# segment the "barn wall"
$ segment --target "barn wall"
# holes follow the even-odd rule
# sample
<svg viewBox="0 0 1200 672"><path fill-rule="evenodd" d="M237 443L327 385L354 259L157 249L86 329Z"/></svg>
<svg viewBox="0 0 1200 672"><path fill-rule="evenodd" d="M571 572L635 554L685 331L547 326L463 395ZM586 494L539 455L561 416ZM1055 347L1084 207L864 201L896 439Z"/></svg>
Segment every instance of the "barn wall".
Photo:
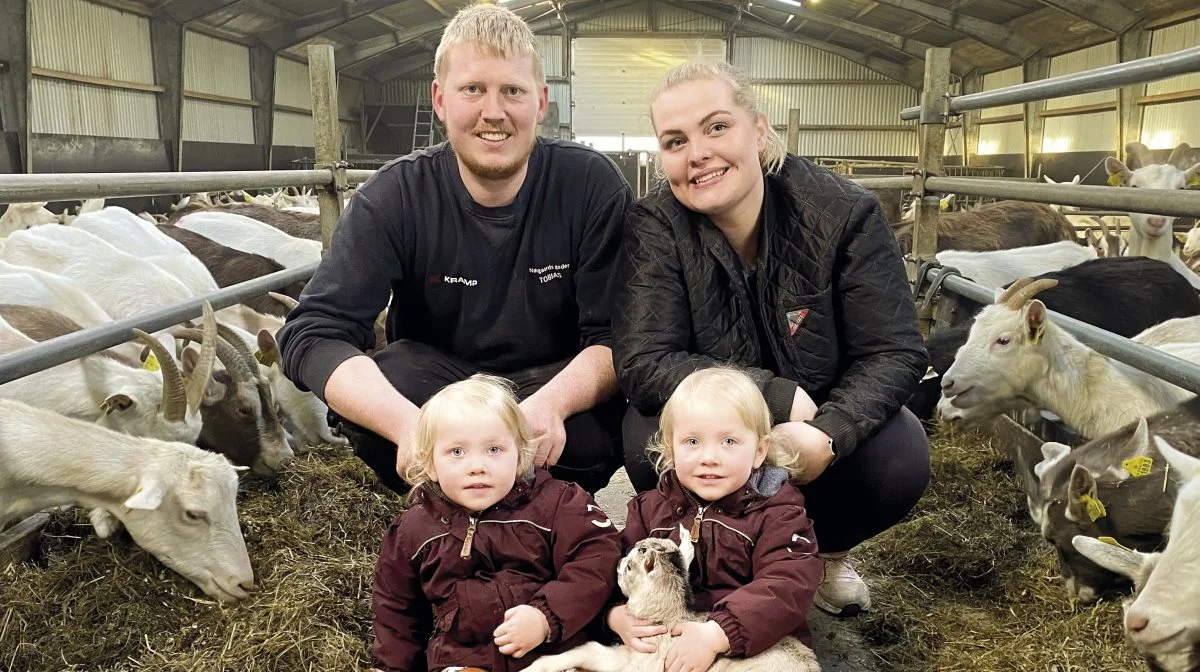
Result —
<svg viewBox="0 0 1200 672"><path fill-rule="evenodd" d="M1141 138L1150 149L1171 149L1181 142L1187 142L1195 146L1200 144L1200 100L1149 105L1145 106ZM1200 18L1151 32L1151 55L1157 55L1171 53L1200 45ZM1146 92L1148 96L1200 89L1200 73L1191 73L1156 82L1148 83Z"/></svg>
<svg viewBox="0 0 1200 672"><path fill-rule="evenodd" d="M252 100L249 47L188 31L185 36L184 55L184 79L185 93L193 92L246 100ZM189 141L241 144L252 144L256 142L254 127L253 110L251 106L197 99L185 97L183 110L184 140Z"/></svg>
<svg viewBox="0 0 1200 672"><path fill-rule="evenodd" d="M1112 89L1092 93L1058 98L1047 101L1046 111L1102 104L1113 104L1115 109L1066 116L1045 118L1043 141L1041 151L1048 154L1056 153L1095 151L1111 151L1116 149L1118 120L1116 108L1117 90ZM1093 47L1064 54L1051 58L1049 76L1056 77L1116 64L1119 60L1116 41L1099 44Z"/></svg>

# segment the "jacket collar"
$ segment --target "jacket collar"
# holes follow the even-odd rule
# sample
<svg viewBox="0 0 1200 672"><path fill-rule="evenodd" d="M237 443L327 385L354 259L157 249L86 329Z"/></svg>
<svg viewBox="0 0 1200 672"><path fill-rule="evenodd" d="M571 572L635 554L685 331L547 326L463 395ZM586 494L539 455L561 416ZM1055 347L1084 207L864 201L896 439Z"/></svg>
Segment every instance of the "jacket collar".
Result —
<svg viewBox="0 0 1200 672"><path fill-rule="evenodd" d="M516 509L522 507L532 499L535 489L551 477L549 472L542 468L535 468L523 477L519 477L510 492L498 502L482 512L471 511L449 499L436 482L427 482L418 487L414 494L414 504L419 503L424 504L433 515L444 517L478 517L494 511Z"/></svg>
<svg viewBox="0 0 1200 672"><path fill-rule="evenodd" d="M686 511L692 507L709 506L729 515L740 515L753 507L766 501L783 487L787 480L787 472L781 468L765 464L761 467L753 471L747 483L737 490L714 502L703 504L701 499L682 485L673 469L668 470L661 476L657 489L670 505L677 508L681 507Z"/></svg>

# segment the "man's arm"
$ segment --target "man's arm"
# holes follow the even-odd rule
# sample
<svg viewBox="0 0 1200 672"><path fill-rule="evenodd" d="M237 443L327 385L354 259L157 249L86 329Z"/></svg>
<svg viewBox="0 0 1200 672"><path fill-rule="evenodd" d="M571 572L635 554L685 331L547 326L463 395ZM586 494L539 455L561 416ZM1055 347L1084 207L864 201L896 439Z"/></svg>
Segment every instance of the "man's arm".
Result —
<svg viewBox="0 0 1200 672"><path fill-rule="evenodd" d="M326 403L340 416L372 431L402 448L397 454L397 471L402 474L407 460L407 452L419 408L398 392L384 376L374 360L363 354L343 361L328 378L325 385Z"/></svg>

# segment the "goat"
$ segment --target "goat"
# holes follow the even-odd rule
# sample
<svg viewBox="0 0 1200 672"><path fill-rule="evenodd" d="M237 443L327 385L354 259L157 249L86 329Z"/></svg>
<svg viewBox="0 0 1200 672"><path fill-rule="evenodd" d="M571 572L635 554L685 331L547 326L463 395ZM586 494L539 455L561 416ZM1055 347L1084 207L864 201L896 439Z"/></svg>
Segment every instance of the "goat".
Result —
<svg viewBox="0 0 1200 672"><path fill-rule="evenodd" d="M1144 415L1154 413L1192 396L1190 392L1093 351L1046 318L1046 306L1032 297L1041 290L1057 285L1057 280L1024 278L1010 286L978 314L966 342L957 353L954 363L943 376L943 399L938 408L949 419L977 422L994 416L992 406L1026 402L1053 411L1080 434L1089 438L1112 432ZM1191 317L1183 324L1161 323L1139 334L1134 340L1191 362L1200 362L1200 317ZM1183 341L1167 342L1165 335Z"/></svg>
<svg viewBox="0 0 1200 672"><path fill-rule="evenodd" d="M318 216L294 209L281 209L253 203L232 204L217 206L205 211L216 213L230 213L250 218L271 226L295 238L317 241L321 240L320 220ZM186 214L182 212L170 218L168 222L173 223Z"/></svg>
<svg viewBox="0 0 1200 672"><path fill-rule="evenodd" d="M948 250L937 253L936 259L942 266L955 268L964 276L981 285L991 289L1005 286L1021 277L1034 276L1071 267L1096 258L1096 251L1090 247L1066 240L1041 245L989 251Z"/></svg>
<svg viewBox="0 0 1200 672"><path fill-rule="evenodd" d="M210 339L186 378L168 349L144 331L135 330L135 337L153 351L161 373L143 368L132 368L108 356L87 356L0 385L0 397L19 400L66 415L98 423L103 426L133 435L195 444L201 432L200 407L204 399L216 354L215 341ZM33 345L38 341L0 316L0 352L9 352ZM204 333L217 334L216 322L211 306L204 303ZM51 338L61 334L51 330L60 327L65 319L61 318L53 324L46 324L49 330L40 332L27 324L22 325L35 336Z"/></svg>
<svg viewBox="0 0 1200 672"><path fill-rule="evenodd" d="M0 215L0 239L15 231L25 229L33 226L45 224L54 224L58 222L57 215L45 208L46 202L33 202L31 203L13 203L8 206L3 215Z"/></svg>
<svg viewBox="0 0 1200 672"><path fill-rule="evenodd" d="M236 499L238 480L237 469L224 458L183 443L131 436L14 400L0 399L0 519L30 513L49 507L75 503L101 509L120 520L141 548L221 602L231 603L246 599L254 588L254 575L238 521Z"/></svg>
<svg viewBox="0 0 1200 672"><path fill-rule="evenodd" d="M82 229L105 240L113 246L125 252L142 257L176 254L187 254L188 250L183 245L160 232L156 226L121 207L109 206L100 211L81 215L72 222L71 226Z"/></svg>
<svg viewBox="0 0 1200 672"><path fill-rule="evenodd" d="M1137 167L1132 169L1115 157L1106 158L1105 167L1110 177L1110 184L1147 189L1176 190L1185 189L1191 184L1200 180L1200 163L1194 163L1191 147L1186 143L1179 144L1171 153L1166 164L1154 164L1149 148L1139 142L1132 142L1126 145L1127 161ZM1200 278L1178 259L1173 252L1173 224L1176 217L1172 216L1130 213L1131 225L1128 254L1151 257L1168 262L1196 287L1200 288Z"/></svg>
<svg viewBox="0 0 1200 672"><path fill-rule="evenodd" d="M228 247L194 232L170 225L158 225L159 231L184 245L190 253L202 262L220 287L226 287L282 270L283 266L266 257ZM242 304L260 313L286 317L287 309L269 296L263 295L246 300ZM305 286L305 282L296 282L280 290L281 294L298 299Z"/></svg>
<svg viewBox="0 0 1200 672"><path fill-rule="evenodd" d="M1200 459L1176 449L1162 437L1156 436L1155 441L1159 452L1172 467L1178 484L1169 524L1169 542L1162 553L1145 553L1111 544L1081 534L1071 541L1077 550L1099 565L1130 578L1138 589L1136 597L1124 605L1124 626L1134 645L1153 670L1168 672L1191 672L1200 668L1200 596L1196 591L1196 575L1200 567Z"/></svg>
<svg viewBox="0 0 1200 672"><path fill-rule="evenodd" d="M1030 514L1045 538L1055 547L1068 593L1086 604L1129 587L1119 576L1085 559L1071 543L1075 535L1108 536L1127 546L1148 551L1160 548L1169 519L1172 494L1165 464L1155 452L1150 436L1161 436L1190 454L1200 454L1200 398L1193 398L1168 410L1139 419L1116 432L1099 437L1073 449L1061 443L1047 442L1041 446L1041 461L1030 468L1031 458L1020 455L1016 467L1022 478Z"/></svg>
<svg viewBox="0 0 1200 672"><path fill-rule="evenodd" d="M175 222L175 226L193 231L224 245L247 252L264 255L289 268L319 262L321 258L321 242L295 238L269 225L250 218L235 214L208 210L187 214Z"/></svg>
<svg viewBox="0 0 1200 672"><path fill-rule="evenodd" d="M1074 229L1062 215L1046 205L1017 201L1003 201L982 206L979 210L954 212L938 216L938 251L953 250L987 251L1039 245L1061 241L1077 241ZM911 252L913 222L901 222L892 228L902 253L907 254Z"/></svg>
<svg viewBox="0 0 1200 672"><path fill-rule="evenodd" d="M618 585L628 599L626 608L633 617L670 626L684 622L702 622L708 619L706 614L691 611L688 606L692 596L688 576L694 553L689 531L680 525L681 543L677 545L669 539L649 538L638 541L618 564ZM526 668L526 672L561 672L575 668L598 672L662 672L668 651L674 646L673 637L668 633L644 639L657 645L654 653L639 653L621 645L608 647L595 642L589 642L560 654L541 657ZM820 667L812 650L791 636L786 636L772 647L754 656L740 659L718 658L708 672L820 672Z"/></svg>

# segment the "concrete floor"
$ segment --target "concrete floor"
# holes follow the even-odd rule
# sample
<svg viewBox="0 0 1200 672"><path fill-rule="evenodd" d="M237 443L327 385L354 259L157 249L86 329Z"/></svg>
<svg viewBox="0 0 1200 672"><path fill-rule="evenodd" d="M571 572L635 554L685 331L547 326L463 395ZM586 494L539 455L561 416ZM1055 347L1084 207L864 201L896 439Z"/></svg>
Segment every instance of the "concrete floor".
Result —
<svg viewBox="0 0 1200 672"><path fill-rule="evenodd" d="M815 607L809 613L809 621L814 637L814 648L824 672L880 672L875 665L875 657L852 626L850 620L833 617ZM608 486L597 493L595 499L619 528L624 528L628 500L634 496L634 490L625 472L622 468L613 477Z"/></svg>

